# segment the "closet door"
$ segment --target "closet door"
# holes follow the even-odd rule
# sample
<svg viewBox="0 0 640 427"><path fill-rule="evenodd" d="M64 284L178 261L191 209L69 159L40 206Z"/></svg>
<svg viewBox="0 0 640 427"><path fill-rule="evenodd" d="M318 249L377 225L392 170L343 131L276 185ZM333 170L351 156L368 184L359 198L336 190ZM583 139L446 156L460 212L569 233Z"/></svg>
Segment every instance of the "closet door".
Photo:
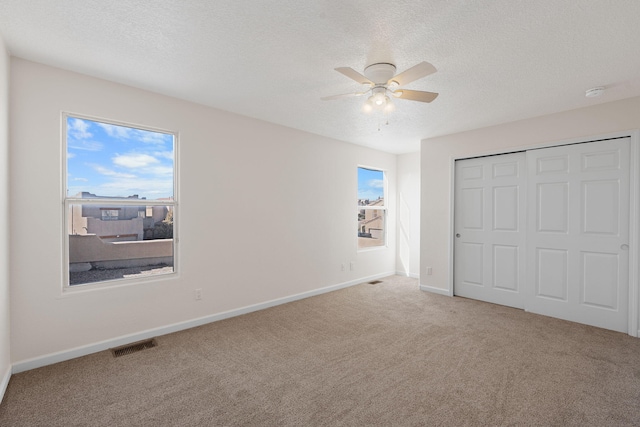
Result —
<svg viewBox="0 0 640 427"><path fill-rule="evenodd" d="M525 307L528 311L623 332L628 330L629 212L629 138L611 140L527 151L529 216L527 238L528 280Z"/></svg>
<svg viewBox="0 0 640 427"><path fill-rule="evenodd" d="M525 193L526 184L525 153L508 154L456 161L455 174L454 228L456 235L454 239L454 295L467 297L523 309L523 294L525 267L524 239L526 226L524 207L526 202Z"/></svg>

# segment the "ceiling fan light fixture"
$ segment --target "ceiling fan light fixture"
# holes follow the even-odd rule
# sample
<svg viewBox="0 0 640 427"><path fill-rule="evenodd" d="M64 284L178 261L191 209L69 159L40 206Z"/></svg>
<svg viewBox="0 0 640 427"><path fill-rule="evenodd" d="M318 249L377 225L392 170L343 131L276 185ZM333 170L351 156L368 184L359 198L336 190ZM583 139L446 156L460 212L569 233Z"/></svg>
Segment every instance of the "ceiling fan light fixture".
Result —
<svg viewBox="0 0 640 427"><path fill-rule="evenodd" d="M373 97L374 96L370 96L368 100L363 104L363 112L367 113L371 113L374 109L374 105L375 105L372 99Z"/></svg>
<svg viewBox="0 0 640 427"><path fill-rule="evenodd" d="M381 86L379 86L372 89L372 95L369 99L378 107L384 107L388 99L386 95L386 88Z"/></svg>
<svg viewBox="0 0 640 427"><path fill-rule="evenodd" d="M387 96L387 101L385 105L383 110L385 114L391 113L391 112L395 111L395 105Z"/></svg>
<svg viewBox="0 0 640 427"><path fill-rule="evenodd" d="M400 91L394 91L393 90L392 95L397 98L401 97L403 92L401 91L403 90L398 90Z"/></svg>

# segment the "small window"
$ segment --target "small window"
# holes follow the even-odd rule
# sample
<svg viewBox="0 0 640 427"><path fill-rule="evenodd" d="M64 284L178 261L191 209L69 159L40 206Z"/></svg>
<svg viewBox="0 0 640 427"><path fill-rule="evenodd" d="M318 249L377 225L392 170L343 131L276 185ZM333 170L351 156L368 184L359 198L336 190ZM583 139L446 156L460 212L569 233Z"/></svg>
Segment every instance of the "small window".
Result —
<svg viewBox="0 0 640 427"><path fill-rule="evenodd" d="M103 209L105 208L101 209L101 218L103 221L114 220L118 220L118 216L119 210L115 209Z"/></svg>
<svg viewBox="0 0 640 427"><path fill-rule="evenodd" d="M385 246L386 238L386 223L387 211L385 201L385 194L386 184L384 171L358 166L358 249Z"/></svg>
<svg viewBox="0 0 640 427"><path fill-rule="evenodd" d="M176 136L172 133L64 114L63 118L65 146L65 187L64 206L67 266L65 273L66 287L124 280L174 273L176 204L175 148Z"/></svg>

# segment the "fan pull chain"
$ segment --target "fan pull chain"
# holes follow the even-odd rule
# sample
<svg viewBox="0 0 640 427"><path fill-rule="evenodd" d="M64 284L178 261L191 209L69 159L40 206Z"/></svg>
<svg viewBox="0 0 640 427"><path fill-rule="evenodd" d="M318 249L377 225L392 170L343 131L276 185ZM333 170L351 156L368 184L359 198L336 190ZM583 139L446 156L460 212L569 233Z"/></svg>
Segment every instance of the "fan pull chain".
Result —
<svg viewBox="0 0 640 427"><path fill-rule="evenodd" d="M378 123L378 129L376 130L381 131L381 121L379 118ZM389 125L389 121L387 117L386 120L387 121L383 124L388 126Z"/></svg>

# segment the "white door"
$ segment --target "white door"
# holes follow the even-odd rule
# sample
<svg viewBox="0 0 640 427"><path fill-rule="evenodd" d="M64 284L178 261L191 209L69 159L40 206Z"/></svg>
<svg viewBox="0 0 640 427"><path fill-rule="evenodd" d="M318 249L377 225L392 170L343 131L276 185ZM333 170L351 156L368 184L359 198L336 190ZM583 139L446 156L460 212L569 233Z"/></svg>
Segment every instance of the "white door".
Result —
<svg viewBox="0 0 640 427"><path fill-rule="evenodd" d="M527 151L528 169L528 198L529 214L527 240L528 275L526 310L537 313L623 332L628 331L629 239L629 170L630 138L612 140Z"/></svg>
<svg viewBox="0 0 640 427"><path fill-rule="evenodd" d="M455 161L455 205L454 292L457 295L524 309L525 259L524 242L526 231L526 220L524 207L526 203L525 190L526 186L525 153L514 153L510 154Z"/></svg>
<svg viewBox="0 0 640 427"><path fill-rule="evenodd" d="M630 137L532 150L526 152L455 161L455 199L454 294L523 309L532 312L628 333L629 251L629 171Z"/></svg>

